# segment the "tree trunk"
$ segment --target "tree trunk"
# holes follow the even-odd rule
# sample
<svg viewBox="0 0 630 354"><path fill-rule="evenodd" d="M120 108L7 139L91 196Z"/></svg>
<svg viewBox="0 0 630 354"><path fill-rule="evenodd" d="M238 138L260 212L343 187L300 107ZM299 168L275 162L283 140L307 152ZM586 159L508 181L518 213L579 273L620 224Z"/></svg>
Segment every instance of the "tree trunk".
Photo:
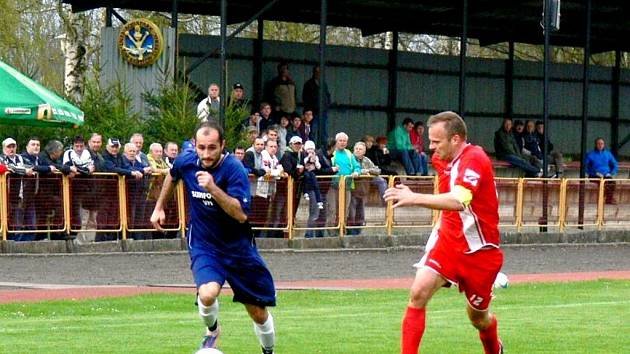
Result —
<svg viewBox="0 0 630 354"><path fill-rule="evenodd" d="M84 77L86 69L85 58L86 53L85 40L85 35L88 35L82 30L86 29L85 15L73 13L66 8L60 6L59 13L62 19L65 33L58 37L61 41L61 48L65 59L64 72L64 89L65 95L76 102L80 102L82 97Z"/></svg>

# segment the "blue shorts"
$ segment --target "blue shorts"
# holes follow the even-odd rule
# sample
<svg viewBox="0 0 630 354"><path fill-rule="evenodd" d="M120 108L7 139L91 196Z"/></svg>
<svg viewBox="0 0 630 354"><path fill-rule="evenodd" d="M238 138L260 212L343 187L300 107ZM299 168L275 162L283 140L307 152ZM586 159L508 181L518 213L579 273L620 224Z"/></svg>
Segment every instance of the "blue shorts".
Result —
<svg viewBox="0 0 630 354"><path fill-rule="evenodd" d="M256 253L245 257L228 257L209 252L199 253L192 256L191 264L191 268L197 288L204 284L211 282L215 282L222 285L227 281L234 293L233 301L248 304L264 307L276 305L276 293L273 279L264 261L260 255Z"/></svg>

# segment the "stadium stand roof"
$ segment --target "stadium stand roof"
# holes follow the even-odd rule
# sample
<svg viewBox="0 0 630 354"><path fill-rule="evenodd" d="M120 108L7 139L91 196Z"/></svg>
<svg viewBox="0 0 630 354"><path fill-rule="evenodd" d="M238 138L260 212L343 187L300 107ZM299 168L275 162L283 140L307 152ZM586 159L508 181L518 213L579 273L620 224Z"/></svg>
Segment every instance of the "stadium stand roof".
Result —
<svg viewBox="0 0 630 354"><path fill-rule="evenodd" d="M390 31L459 37L462 31L462 0L328 0L328 25L360 28L365 35ZM478 39L482 45L511 41L521 43L542 44L544 39L540 23L542 16L543 0L506 1L502 0L468 0L468 37ZM591 53L617 50L630 51L630 15L630 2L625 0L591 0L592 8ZM552 44L558 46L583 47L585 42L586 0L561 0L561 29L553 33ZM320 24L320 1L303 0L299 1L281 1L263 15L263 19L302 23ZM172 11L174 0L133 1L129 0L62 0L72 5L73 11L78 12L105 7L168 12ZM228 24L246 21L271 0L227 0ZM177 0L178 13L210 15L220 15L220 0Z"/></svg>

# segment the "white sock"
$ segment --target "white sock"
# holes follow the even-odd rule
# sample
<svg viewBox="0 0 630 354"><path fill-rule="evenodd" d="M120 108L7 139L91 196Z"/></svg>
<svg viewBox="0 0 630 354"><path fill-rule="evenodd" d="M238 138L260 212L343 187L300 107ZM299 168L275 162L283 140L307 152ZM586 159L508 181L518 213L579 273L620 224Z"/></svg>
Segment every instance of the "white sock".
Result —
<svg viewBox="0 0 630 354"><path fill-rule="evenodd" d="M268 318L265 323L261 325L254 322L254 331L257 336L262 347L266 349L273 349L275 344L275 334L273 318L270 312Z"/></svg>
<svg viewBox="0 0 630 354"><path fill-rule="evenodd" d="M218 299L215 299L214 303L209 306L205 306L198 297L197 301L198 305L199 314L205 325L209 328L213 326L216 322L218 317L219 306Z"/></svg>

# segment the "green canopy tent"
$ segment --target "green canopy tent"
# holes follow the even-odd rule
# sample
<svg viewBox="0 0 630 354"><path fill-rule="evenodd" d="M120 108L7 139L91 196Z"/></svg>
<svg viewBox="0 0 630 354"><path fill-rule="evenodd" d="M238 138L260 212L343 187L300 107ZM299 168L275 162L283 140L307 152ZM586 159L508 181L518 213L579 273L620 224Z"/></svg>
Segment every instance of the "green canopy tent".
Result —
<svg viewBox="0 0 630 354"><path fill-rule="evenodd" d="M7 125L57 127L76 127L84 124L84 113L79 109L43 86L27 77L4 62L0 61L0 125Z"/></svg>

